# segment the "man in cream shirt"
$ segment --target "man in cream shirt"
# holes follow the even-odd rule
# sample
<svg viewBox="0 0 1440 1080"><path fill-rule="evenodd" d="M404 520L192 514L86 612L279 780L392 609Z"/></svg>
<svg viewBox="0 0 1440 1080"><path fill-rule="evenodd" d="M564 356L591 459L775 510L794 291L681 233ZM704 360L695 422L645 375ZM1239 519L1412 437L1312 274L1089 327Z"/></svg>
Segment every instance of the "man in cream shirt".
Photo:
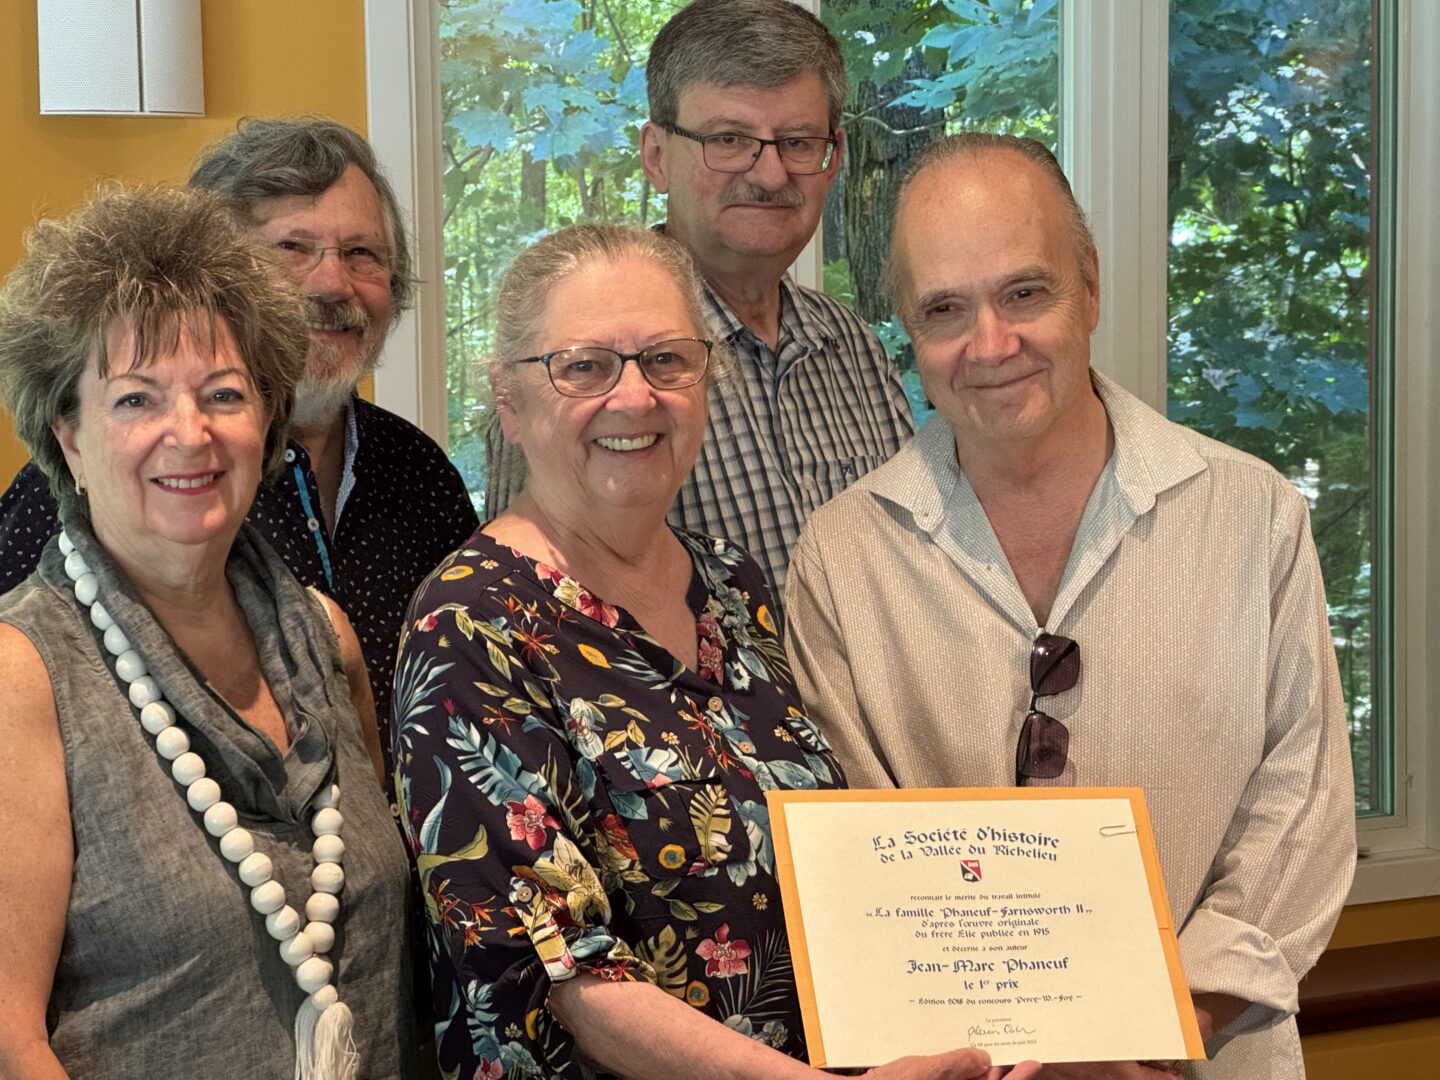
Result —
<svg viewBox="0 0 1440 1080"><path fill-rule="evenodd" d="M1048 784L1144 788L1190 988L1211 1061L1175 1066L1183 1076L1240 1080L1304 1077L1296 1026L1297 984L1324 947L1352 880L1355 856L1353 792L1345 714L1305 500L1269 465L1171 423L1090 368L1089 339L1099 319L1098 259L1083 215L1049 150L1029 140L969 133L932 144L912 166L896 206L890 289L913 340L922 381L939 414L894 458L813 515L795 550L787 593L792 661L804 698L856 787ZM1166 1063L1049 1065L1044 1077L1129 1079L1168 1076Z"/></svg>

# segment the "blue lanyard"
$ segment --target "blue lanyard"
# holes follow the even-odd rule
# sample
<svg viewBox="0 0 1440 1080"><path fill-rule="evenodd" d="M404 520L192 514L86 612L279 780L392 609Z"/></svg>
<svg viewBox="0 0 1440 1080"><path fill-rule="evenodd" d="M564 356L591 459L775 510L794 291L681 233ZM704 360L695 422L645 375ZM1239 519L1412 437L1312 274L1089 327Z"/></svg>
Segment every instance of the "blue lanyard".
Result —
<svg viewBox="0 0 1440 1080"><path fill-rule="evenodd" d="M316 523L314 528L310 529L318 551L330 594L334 596L335 586L332 564L324 533L324 523L313 508L305 471L298 462L292 466L297 489L307 521L307 529L312 521ZM354 483L354 460L358 450L358 433L353 401L347 408L345 460L340 492L337 502L337 521L348 494Z"/></svg>
<svg viewBox="0 0 1440 1080"><path fill-rule="evenodd" d="M307 529L310 521L316 522L316 527L310 530L316 544L330 593L333 594L335 586L331 561L324 535L323 523L313 509L305 472L298 463L292 466L297 489L307 521Z"/></svg>

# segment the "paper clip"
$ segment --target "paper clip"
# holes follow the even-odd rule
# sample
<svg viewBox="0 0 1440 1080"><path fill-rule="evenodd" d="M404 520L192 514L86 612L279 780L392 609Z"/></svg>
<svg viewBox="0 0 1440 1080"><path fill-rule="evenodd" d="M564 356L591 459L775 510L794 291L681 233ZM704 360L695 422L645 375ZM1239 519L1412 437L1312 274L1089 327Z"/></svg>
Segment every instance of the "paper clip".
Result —
<svg viewBox="0 0 1440 1080"><path fill-rule="evenodd" d="M1098 831L1102 837L1112 837L1126 835L1133 835L1136 831L1132 825L1127 825L1122 824L1118 825L1101 826Z"/></svg>

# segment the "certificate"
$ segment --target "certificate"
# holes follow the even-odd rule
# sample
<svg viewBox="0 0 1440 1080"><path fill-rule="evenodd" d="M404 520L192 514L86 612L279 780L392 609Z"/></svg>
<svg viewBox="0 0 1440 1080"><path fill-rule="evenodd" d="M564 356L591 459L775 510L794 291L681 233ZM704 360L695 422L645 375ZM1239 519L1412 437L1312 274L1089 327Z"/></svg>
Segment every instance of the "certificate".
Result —
<svg viewBox="0 0 1440 1080"><path fill-rule="evenodd" d="M773 791L768 794L776 859L811 1065L867 1068L904 1056L973 1045L987 1050L995 1063L1201 1058L1204 1053L1183 971L1142 792L1135 788L918 789L887 791Z"/></svg>

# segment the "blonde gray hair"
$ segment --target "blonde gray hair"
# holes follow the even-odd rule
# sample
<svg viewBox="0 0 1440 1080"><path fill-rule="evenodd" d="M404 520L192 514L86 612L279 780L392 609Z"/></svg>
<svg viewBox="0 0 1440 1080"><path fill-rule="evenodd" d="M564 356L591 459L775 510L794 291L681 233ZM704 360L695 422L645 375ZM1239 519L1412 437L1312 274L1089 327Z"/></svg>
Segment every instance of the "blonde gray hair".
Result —
<svg viewBox="0 0 1440 1080"><path fill-rule="evenodd" d="M503 276L496 304L495 358L490 365L491 389L502 394L513 392L515 363L535 353L541 346L540 338L551 291L559 282L597 260L613 264L632 258L652 262L666 271L680 290L689 316L698 333L705 335L705 323L701 305L702 281L688 250L655 230L612 224L584 224L564 228L544 237L518 255ZM728 353L718 344L712 353L710 378L728 371Z"/></svg>
<svg viewBox="0 0 1440 1080"><path fill-rule="evenodd" d="M160 187L130 189L115 185L102 188L88 204L64 217L42 220L26 234L27 252L0 288L0 402L13 416L17 433L48 480L63 514L79 505L62 449L51 428L57 418L73 425L78 421L80 381L92 359L104 376L112 363L140 367L177 348L183 325L200 347L213 346L217 322L230 328L253 383L272 413L265 449L265 473L279 469L297 386L309 344L303 297L271 260L269 249L224 197L207 191ZM106 331L122 323L133 332L133 347L128 357L107 355Z"/></svg>

